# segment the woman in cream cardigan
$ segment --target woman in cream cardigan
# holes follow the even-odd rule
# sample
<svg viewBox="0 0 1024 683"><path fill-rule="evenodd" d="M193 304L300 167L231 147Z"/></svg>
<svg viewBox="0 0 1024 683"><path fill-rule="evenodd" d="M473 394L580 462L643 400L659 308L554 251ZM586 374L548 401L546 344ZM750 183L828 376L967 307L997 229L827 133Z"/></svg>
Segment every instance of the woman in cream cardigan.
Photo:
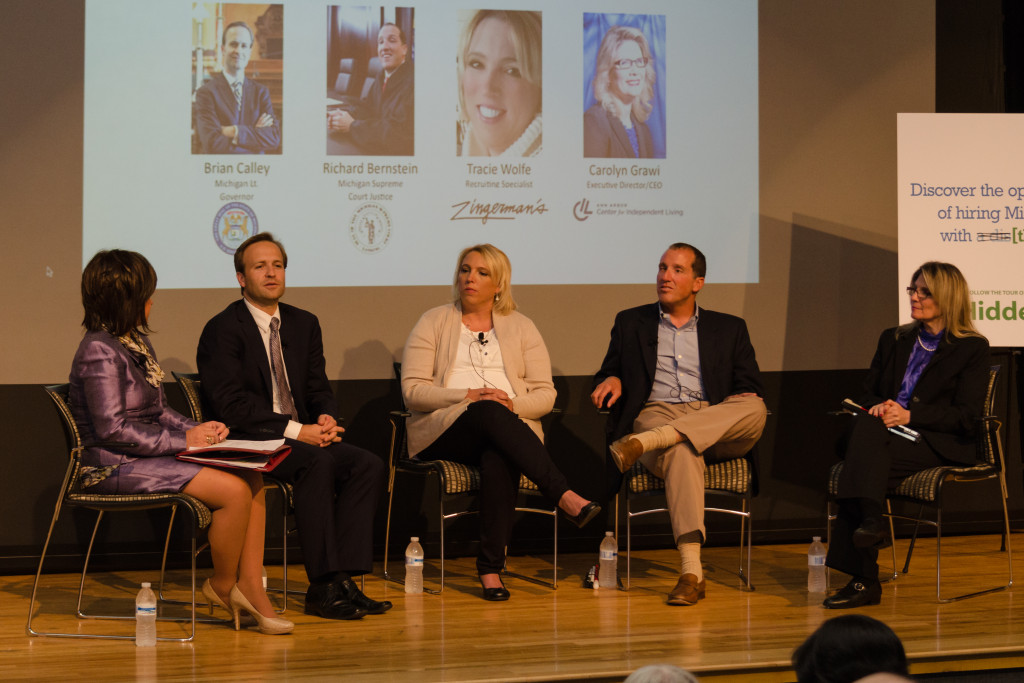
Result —
<svg viewBox="0 0 1024 683"><path fill-rule="evenodd" d="M478 466L481 473L480 507L481 535L477 567L485 600L508 600L509 594L499 579L511 533L520 472L536 483L543 494L557 503L569 520L581 527L598 515L601 508L572 491L546 451L539 419L551 411L556 393L552 381L549 356L536 326L518 311L510 292L510 264L506 255L493 245L483 244L465 248L459 255L453 285L453 302L425 312L411 332L403 354L402 390L407 409L412 413L408 429L409 454L421 460L443 459Z"/></svg>

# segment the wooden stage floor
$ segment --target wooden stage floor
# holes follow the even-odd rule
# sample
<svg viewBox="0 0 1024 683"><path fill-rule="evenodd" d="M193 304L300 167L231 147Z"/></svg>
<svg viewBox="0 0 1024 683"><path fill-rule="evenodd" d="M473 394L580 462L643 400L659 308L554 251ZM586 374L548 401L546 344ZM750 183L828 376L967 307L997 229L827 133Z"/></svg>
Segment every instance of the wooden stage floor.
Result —
<svg viewBox="0 0 1024 683"><path fill-rule="evenodd" d="M366 593L396 603L389 613L355 622L330 622L302 614L301 597L290 600L287 616L297 623L294 635L273 637L213 624L202 624L193 643L161 643L154 649L137 649L132 642L28 637L24 630L32 576L0 576L0 680L76 680L246 681L257 680L447 681L541 681L574 680L620 681L633 670L648 663L667 662L692 670L703 680L792 681L789 659L793 649L825 619L843 612L829 612L806 596L806 545L755 546L753 577L756 591L740 590L735 548L705 548L707 599L690 608L666 607L663 598L677 577L678 555L671 549L635 553L632 591L597 592L579 587L591 556L571 555L560 558L559 588L553 591L512 577L507 583L513 598L507 603L486 603L479 597L470 557L446 562L449 580L443 595L405 596L400 585L386 584L378 574L367 578ZM1024 667L1024 606L1016 605L1013 589L942 606L934 601L934 539L920 541L910 573L885 586L882 604L859 611L887 622L902 639L912 662L911 674ZM1005 555L998 552L998 536L948 538L943 545L950 589L968 579L991 585L1005 582ZM132 624L75 620L71 615L78 577L70 575L46 575L37 608L36 629L89 629L114 632ZM156 578L156 572L101 573L87 588L90 604L131 613L138 582ZM550 572L550 557L513 557L509 568L539 578ZM176 633L180 626L161 624L160 635ZM1024 556L1023 535L1014 534L1014 544ZM272 580L280 576L280 568L268 567ZM174 579L187 582L187 574L177 572ZM292 567L292 578L302 574L301 567Z"/></svg>

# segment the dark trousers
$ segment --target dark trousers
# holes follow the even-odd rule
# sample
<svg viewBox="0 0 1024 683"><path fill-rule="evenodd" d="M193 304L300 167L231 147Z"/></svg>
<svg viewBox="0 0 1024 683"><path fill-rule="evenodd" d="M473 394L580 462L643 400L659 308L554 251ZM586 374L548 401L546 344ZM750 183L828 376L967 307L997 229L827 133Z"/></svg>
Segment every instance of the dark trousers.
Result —
<svg viewBox="0 0 1024 683"><path fill-rule="evenodd" d="M386 467L378 456L364 449L342 442L323 448L286 438L286 444L293 448L289 455L270 475L293 485L295 517L307 575L311 581L342 571L354 576L372 571L373 549L373 522L380 496L385 486Z"/></svg>
<svg viewBox="0 0 1024 683"><path fill-rule="evenodd" d="M916 443L888 431L880 419L866 415L858 415L853 418L847 438L843 469L838 482L837 499L838 515L834 525L825 565L853 576L871 580L878 580L878 549L860 549L853 546L852 539L853 533L862 523L866 516L881 515L886 492L908 476L925 469L948 464L923 440Z"/></svg>
<svg viewBox="0 0 1024 683"><path fill-rule="evenodd" d="M506 549L510 541L521 472L536 484L541 492L555 504L568 489L566 479L555 466L541 441L528 425L501 404L494 401L482 400L470 404L465 412L440 436L416 457L422 461L445 460L476 466L480 469L481 484L479 496L480 550L477 561L477 569L480 574L499 573L504 566Z"/></svg>

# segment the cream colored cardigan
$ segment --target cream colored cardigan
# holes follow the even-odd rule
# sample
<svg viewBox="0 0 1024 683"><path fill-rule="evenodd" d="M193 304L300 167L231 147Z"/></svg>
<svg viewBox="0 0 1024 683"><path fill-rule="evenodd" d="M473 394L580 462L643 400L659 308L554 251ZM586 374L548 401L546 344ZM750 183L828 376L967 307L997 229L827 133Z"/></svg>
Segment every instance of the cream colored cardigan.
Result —
<svg viewBox="0 0 1024 683"><path fill-rule="evenodd" d="M469 405L464 388L445 388L448 376L454 365L462 331L461 309L456 304L447 304L425 312L411 332L404 349L402 367L402 391L406 407L412 414L408 424L408 443L410 456L414 456L427 447L453 423ZM494 330L501 350L505 373L515 393L513 407L518 416L543 440L543 434L539 419L551 411L556 395L552 379L550 359L541 335L530 319L516 311L506 315L494 314L493 319Z"/></svg>

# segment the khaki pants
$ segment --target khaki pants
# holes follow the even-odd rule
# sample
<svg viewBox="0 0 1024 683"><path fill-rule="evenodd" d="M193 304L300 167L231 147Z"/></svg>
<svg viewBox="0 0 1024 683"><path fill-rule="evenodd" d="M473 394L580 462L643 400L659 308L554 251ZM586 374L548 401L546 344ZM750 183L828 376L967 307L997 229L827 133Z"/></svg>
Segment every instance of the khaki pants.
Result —
<svg viewBox="0 0 1024 683"><path fill-rule="evenodd" d="M719 459L728 459L742 456L758 441L764 428L767 412L763 400L755 396L745 397L735 396L713 406L704 401L680 404L650 403L643 409L634 422L634 432L644 431L668 424L681 433L685 438L682 442L666 449L647 452L640 459L642 465L666 482L666 497L675 539L696 530L700 532L702 541L706 538L704 519L704 452L711 448Z"/></svg>

